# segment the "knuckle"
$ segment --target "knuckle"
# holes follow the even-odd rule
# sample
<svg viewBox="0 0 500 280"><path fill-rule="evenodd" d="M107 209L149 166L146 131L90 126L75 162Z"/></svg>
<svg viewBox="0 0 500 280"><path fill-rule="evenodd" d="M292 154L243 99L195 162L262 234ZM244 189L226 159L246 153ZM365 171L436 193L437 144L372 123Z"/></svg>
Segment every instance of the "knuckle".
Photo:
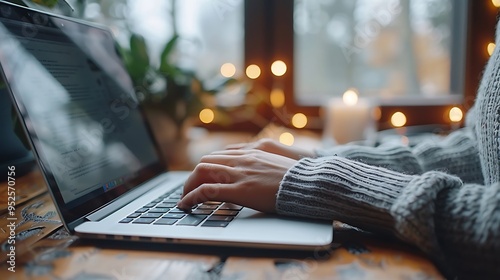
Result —
<svg viewBox="0 0 500 280"><path fill-rule="evenodd" d="M200 162L195 168L193 172L198 173L204 174L211 171L212 169L210 164L204 162Z"/></svg>

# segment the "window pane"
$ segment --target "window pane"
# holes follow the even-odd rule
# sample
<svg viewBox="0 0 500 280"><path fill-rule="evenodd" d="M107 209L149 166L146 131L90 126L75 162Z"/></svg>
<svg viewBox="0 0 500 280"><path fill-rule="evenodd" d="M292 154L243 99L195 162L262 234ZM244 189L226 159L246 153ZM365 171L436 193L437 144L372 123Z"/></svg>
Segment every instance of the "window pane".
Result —
<svg viewBox="0 0 500 280"><path fill-rule="evenodd" d="M456 77L462 71L450 70L456 66L463 68L463 63L453 59L463 60L463 40L466 30L465 1L439 0L295 0L294 5L294 71L295 95L300 103L313 102L318 103L327 98L340 95L350 88L356 88L362 96L373 97L438 97L449 96L459 90L462 79ZM457 20L457 13L460 24L454 24Z"/></svg>
<svg viewBox="0 0 500 280"><path fill-rule="evenodd" d="M243 69L244 59L244 9L243 0L140 0L87 0L81 16L88 20L99 22L111 28L121 45L127 45L131 31L144 36L148 45L152 64L159 64L159 58L162 50L174 33L174 23L180 37L176 55L176 64L185 69L194 70L199 78L203 80L209 79L218 75L221 65L228 62L234 64L238 70ZM174 14L171 9L175 9ZM72 1L76 6L75 0Z"/></svg>

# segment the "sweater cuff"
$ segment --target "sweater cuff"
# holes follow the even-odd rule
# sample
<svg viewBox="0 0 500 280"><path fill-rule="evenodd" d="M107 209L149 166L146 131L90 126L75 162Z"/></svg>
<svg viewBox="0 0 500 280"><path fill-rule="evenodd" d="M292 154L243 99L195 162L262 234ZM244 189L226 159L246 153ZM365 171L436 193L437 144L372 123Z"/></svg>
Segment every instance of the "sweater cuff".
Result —
<svg viewBox="0 0 500 280"><path fill-rule="evenodd" d="M371 231L382 233L394 233L394 219L391 215L390 210L403 189L415 177L383 168L372 166L359 162L336 156L331 157L307 158L298 161L295 166L288 170L281 183L277 196L276 209L279 214L304 217L337 220Z"/></svg>

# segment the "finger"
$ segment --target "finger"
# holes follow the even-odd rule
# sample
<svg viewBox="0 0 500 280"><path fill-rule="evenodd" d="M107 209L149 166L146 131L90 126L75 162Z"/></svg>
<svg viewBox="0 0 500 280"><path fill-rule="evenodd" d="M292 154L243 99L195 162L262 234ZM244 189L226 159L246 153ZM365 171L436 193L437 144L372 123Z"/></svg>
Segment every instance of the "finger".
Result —
<svg viewBox="0 0 500 280"><path fill-rule="evenodd" d="M241 175L238 174L235 169L228 166L224 165L209 163L199 163L195 168L184 184L183 197L195 189L202 184L213 183L228 184L236 181Z"/></svg>
<svg viewBox="0 0 500 280"><path fill-rule="evenodd" d="M225 149L226 150L231 150L242 149L246 147L249 143L237 143L235 144L231 144L226 146Z"/></svg>
<svg viewBox="0 0 500 280"><path fill-rule="evenodd" d="M235 156L244 155L249 153L249 150L243 149L239 149L241 150L225 150L215 151L209 154L210 155L203 156L201 160L199 161L203 162L205 160L210 159L211 156Z"/></svg>
<svg viewBox="0 0 500 280"><path fill-rule="evenodd" d="M214 183L210 184L205 184L201 185L197 188L187 194L178 202L177 206L181 209L191 209L191 207L197 204L209 201L234 202L233 200L235 191L235 187L231 184L225 184Z"/></svg>

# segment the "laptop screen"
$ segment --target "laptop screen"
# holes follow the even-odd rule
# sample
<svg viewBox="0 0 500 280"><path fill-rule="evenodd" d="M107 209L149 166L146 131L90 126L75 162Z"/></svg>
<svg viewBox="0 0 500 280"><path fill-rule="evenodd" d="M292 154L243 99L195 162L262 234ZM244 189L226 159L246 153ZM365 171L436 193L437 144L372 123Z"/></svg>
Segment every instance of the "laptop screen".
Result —
<svg viewBox="0 0 500 280"><path fill-rule="evenodd" d="M62 214L75 217L91 211L115 198L159 171L159 160L157 151L138 105L131 81L116 51L114 41L110 33L106 30L59 17L51 16L0 3L0 62L6 82L13 96L31 139L34 151L46 176Z"/></svg>

